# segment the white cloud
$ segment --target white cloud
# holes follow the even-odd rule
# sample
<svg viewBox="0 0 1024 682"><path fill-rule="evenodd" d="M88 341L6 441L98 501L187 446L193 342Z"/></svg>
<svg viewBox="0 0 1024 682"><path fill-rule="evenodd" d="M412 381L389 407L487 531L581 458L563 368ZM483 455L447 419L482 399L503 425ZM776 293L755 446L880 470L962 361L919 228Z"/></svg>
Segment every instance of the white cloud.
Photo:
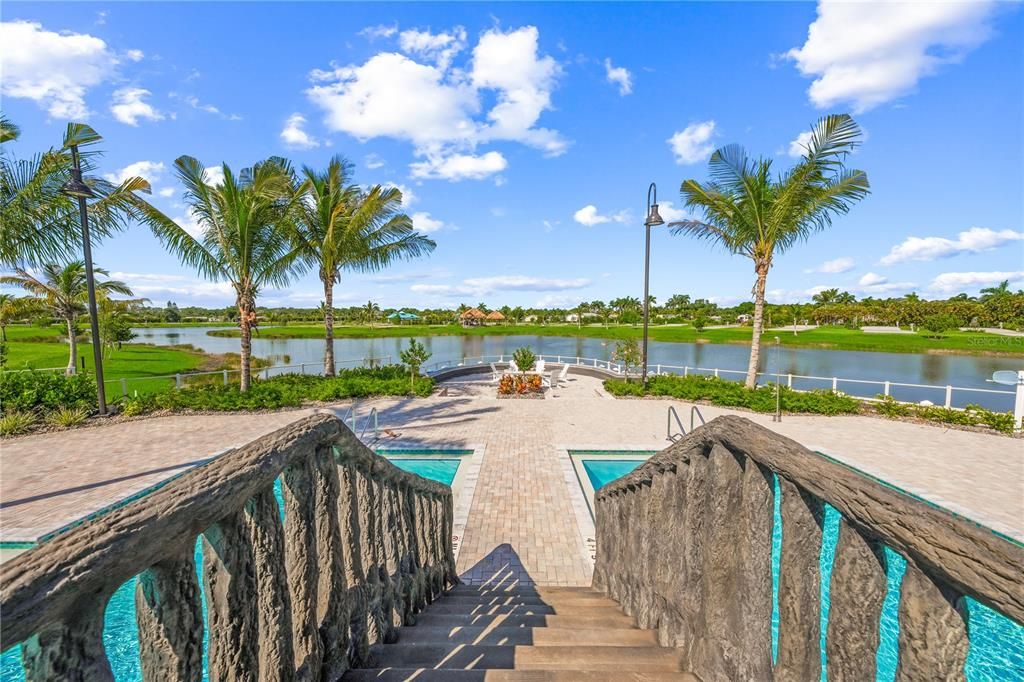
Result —
<svg viewBox="0 0 1024 682"><path fill-rule="evenodd" d="M424 161L410 164L411 176L415 178L438 178L453 181L459 181L465 179L481 179L493 174L501 172L506 169L508 164L503 155L495 151L490 151L478 156L470 154L455 154L448 156L430 156Z"/></svg>
<svg viewBox="0 0 1024 682"><path fill-rule="evenodd" d="M971 50L986 40L990 34L988 22L997 3L986 0L971 2L847 2L836 0L820 0L817 19L810 25L807 39L802 47L791 49L785 56L794 61L802 74L815 79L808 90L810 101L819 108L827 108L842 103L852 103L857 114L913 91L922 77L934 74L943 65L960 61Z"/></svg>
<svg viewBox="0 0 1024 682"><path fill-rule="evenodd" d="M711 141L715 133L716 125L714 119L702 122L692 123L682 130L677 132L667 141L675 156L676 163L682 165L698 163L707 160L714 148Z"/></svg>
<svg viewBox="0 0 1024 682"><path fill-rule="evenodd" d="M280 136L285 145L291 148L298 149L312 149L320 146L320 142L307 133L303 128L306 122L306 118L299 113L294 113L286 120L284 129L281 131Z"/></svg>
<svg viewBox="0 0 1024 682"><path fill-rule="evenodd" d="M113 94L110 111L118 121L131 126L137 126L139 119L147 119L153 121L164 120L164 114L143 100L151 95L150 91L142 88L127 87L116 90Z"/></svg>
<svg viewBox="0 0 1024 682"><path fill-rule="evenodd" d="M442 221L431 217L430 212L416 212L411 215L414 227L417 231L425 234L429 234L441 230L447 225Z"/></svg>
<svg viewBox="0 0 1024 682"><path fill-rule="evenodd" d="M500 152L476 153L476 146L495 141L515 141L541 150L547 155L558 155L567 149L567 141L557 132L536 125L543 112L551 108L551 94L561 70L553 58L539 55L537 28L530 26L507 32L491 30L482 34L468 61L457 69L450 64L466 38L462 28L441 34L417 31L403 31L400 43L409 54L382 51L360 65L338 66L310 73L312 86L305 91L309 100L325 111L325 123L330 130L344 132L362 140L385 137L409 141L420 159L410 166L415 177L455 179L488 177L508 166ZM468 172L460 172L458 166L473 166ZM483 102L494 103L486 110Z"/></svg>
<svg viewBox="0 0 1024 682"><path fill-rule="evenodd" d="M364 158L364 163L368 169L374 170L385 166L386 162L377 154L371 153Z"/></svg>
<svg viewBox="0 0 1024 682"><path fill-rule="evenodd" d="M573 290L588 287L592 282L588 279L557 279L539 278L521 275L497 276L465 279L459 284L414 284L409 289L415 293L438 296L463 297L474 297L485 296L500 291L533 291L537 292Z"/></svg>
<svg viewBox="0 0 1024 682"><path fill-rule="evenodd" d="M141 177L149 181L151 185L160 179L165 169L164 163L160 162L141 160L128 165L114 173L105 174L104 179L119 185L129 178L136 177Z"/></svg>
<svg viewBox="0 0 1024 682"><path fill-rule="evenodd" d="M978 227L974 227L959 233L956 239L940 237L909 237L899 244L893 246L889 253L880 260L881 265L891 265L908 261L929 261L969 253L978 253L991 250L1018 241L1024 241L1024 233L1008 229L999 231Z"/></svg>
<svg viewBox="0 0 1024 682"><path fill-rule="evenodd" d="M136 62L143 60L145 56L143 51L138 49L130 49L125 52L125 56L131 61Z"/></svg>
<svg viewBox="0 0 1024 682"><path fill-rule="evenodd" d="M175 297L188 297L202 299L234 300L235 292L229 282L210 282L183 275L147 273L113 272L110 278L126 282L135 294L155 301Z"/></svg>
<svg viewBox="0 0 1024 682"><path fill-rule="evenodd" d="M172 217L172 220L190 235L196 238L201 238L205 232L205 227L199 223L193 212L189 211L187 215Z"/></svg>
<svg viewBox="0 0 1024 682"><path fill-rule="evenodd" d="M224 181L224 176L223 167L219 165L204 168L207 184L216 186L222 184Z"/></svg>
<svg viewBox="0 0 1024 682"><path fill-rule="evenodd" d="M105 81L112 73L118 60L102 39L86 34L52 32L44 29L40 23L22 21L0 22L0 43L3 47L2 67L3 76L0 80L0 94L6 97L32 99L54 119L85 119L90 114L84 98L89 89Z"/></svg>
<svg viewBox="0 0 1024 682"><path fill-rule="evenodd" d="M625 96L631 94L632 90L632 75L630 71L624 67L614 67L610 59L606 58L604 62L606 73L606 78L608 82L617 85L621 96Z"/></svg>
<svg viewBox="0 0 1024 682"><path fill-rule="evenodd" d="M806 153L811 141L813 133L810 131L806 131L799 134L795 139L790 142L788 149L788 154L790 157L797 158L803 157Z"/></svg>
<svg viewBox="0 0 1024 682"><path fill-rule="evenodd" d="M897 291L907 291L911 290L917 286L914 282L889 282L887 277L869 271L858 280L858 286L855 291L871 295L886 293Z"/></svg>
<svg viewBox="0 0 1024 682"><path fill-rule="evenodd" d="M626 223L630 217L628 211L621 211L613 215L603 215L599 213L596 205L590 204L578 210L574 213L573 217L576 222L588 227L611 222Z"/></svg>
<svg viewBox="0 0 1024 682"><path fill-rule="evenodd" d="M546 309L569 309L574 308L585 300L578 295L548 294L539 299L535 304L535 308Z"/></svg>
<svg viewBox="0 0 1024 682"><path fill-rule="evenodd" d="M673 202L669 201L659 203L659 213L664 220L668 223L680 221L691 217L684 209L675 207Z"/></svg>
<svg viewBox="0 0 1024 682"><path fill-rule="evenodd" d="M157 192L159 196L166 198L173 197L176 191L173 187L169 187L165 188L162 188Z"/></svg>
<svg viewBox="0 0 1024 682"><path fill-rule="evenodd" d="M410 188L404 184L391 182L381 183L383 188L397 188L402 194L402 206L406 208L418 201L418 195Z"/></svg>
<svg viewBox="0 0 1024 682"><path fill-rule="evenodd" d="M378 26L367 27L361 30L358 34L372 41L379 38L389 38L395 35L398 31L397 25L376 25Z"/></svg>
<svg viewBox="0 0 1024 682"><path fill-rule="evenodd" d="M945 293L959 293L996 285L1007 279L1015 286L1024 285L1024 271L1013 271L997 272L955 272L943 273L935 277L929 285L930 290Z"/></svg>
<svg viewBox="0 0 1024 682"><path fill-rule="evenodd" d="M429 31L409 30L402 31L399 36L399 46L406 53L416 55L435 63L441 70L446 70L454 56L465 49L467 35L465 29L460 26L453 29L450 33L446 32L434 34Z"/></svg>
<svg viewBox="0 0 1024 682"><path fill-rule="evenodd" d="M853 269L855 265L854 259L847 257L842 257L826 261L814 268L807 269L803 270L805 274L817 273L832 274L838 274L847 272Z"/></svg>

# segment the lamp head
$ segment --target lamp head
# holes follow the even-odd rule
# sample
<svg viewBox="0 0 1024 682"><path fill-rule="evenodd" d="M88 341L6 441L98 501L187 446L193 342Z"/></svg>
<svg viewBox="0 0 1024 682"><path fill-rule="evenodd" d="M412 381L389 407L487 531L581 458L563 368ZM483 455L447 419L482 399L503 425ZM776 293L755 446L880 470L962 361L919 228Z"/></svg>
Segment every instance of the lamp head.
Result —
<svg viewBox="0 0 1024 682"><path fill-rule="evenodd" d="M648 216L645 222L645 226L654 226L661 225L665 222L660 215L658 209L658 203L653 203L650 207Z"/></svg>
<svg viewBox="0 0 1024 682"><path fill-rule="evenodd" d="M60 190L62 194L77 198L92 198L96 196L93 190L82 180L81 171L74 167L71 172L71 178L63 184Z"/></svg>

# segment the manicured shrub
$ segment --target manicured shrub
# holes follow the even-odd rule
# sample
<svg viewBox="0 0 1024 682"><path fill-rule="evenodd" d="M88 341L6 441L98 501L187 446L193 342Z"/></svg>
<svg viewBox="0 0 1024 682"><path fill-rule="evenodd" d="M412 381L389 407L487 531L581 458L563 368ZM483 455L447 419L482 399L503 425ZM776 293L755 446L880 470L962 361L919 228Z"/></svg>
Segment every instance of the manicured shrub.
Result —
<svg viewBox="0 0 1024 682"><path fill-rule="evenodd" d="M0 375L0 413L15 412L26 412L34 410L49 412L62 407L81 409L91 412L96 406L95 380L92 375L80 374L68 376L53 372L30 371L8 372Z"/></svg>
<svg viewBox="0 0 1024 682"><path fill-rule="evenodd" d="M65 427L71 427L82 423L89 417L89 412L85 409L80 407L76 408L72 407L61 407L47 414L45 421L52 426Z"/></svg>
<svg viewBox="0 0 1024 682"><path fill-rule="evenodd" d="M536 362L536 356L529 347L523 347L513 351L513 359L520 371L525 372L533 370Z"/></svg>
<svg viewBox="0 0 1024 682"><path fill-rule="evenodd" d="M542 380L541 376L536 374L524 375L506 374L499 379L498 392L499 395L522 395L532 393L542 393L543 389Z"/></svg>

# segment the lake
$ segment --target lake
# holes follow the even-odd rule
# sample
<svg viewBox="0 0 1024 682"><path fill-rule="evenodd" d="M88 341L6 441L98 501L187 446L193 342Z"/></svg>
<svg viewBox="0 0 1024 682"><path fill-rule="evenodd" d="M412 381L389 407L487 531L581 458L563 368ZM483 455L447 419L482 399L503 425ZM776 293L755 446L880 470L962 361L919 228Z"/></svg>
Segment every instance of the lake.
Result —
<svg viewBox="0 0 1024 682"><path fill-rule="evenodd" d="M840 391L870 398L883 391L881 384L860 385L842 379L984 389L1013 389L985 382L995 370L1024 370L1023 358L869 352L764 346L762 353L761 371L781 374L785 383L787 374L828 378L824 380L793 380L794 388L831 388L831 377L838 377ZM596 338L519 335L515 336L438 336L416 337L432 355L428 365L443 361L458 361L467 357L509 355L517 348L527 346L537 353L608 360L614 352L615 341ZM750 348L744 345L653 342L649 345L649 365L669 365L737 370L746 370ZM206 332L224 327L136 328L137 341L159 345L190 344L199 349L212 353L239 352L239 338L209 336ZM254 355L269 359L276 365L322 362L324 343L322 339L264 339L254 336L252 346ZM335 354L339 367L361 364L367 357L398 363L400 351L408 345L408 337L365 339L335 339ZM952 405L962 407L970 402L1005 411L1012 410L1012 396L960 391L954 391ZM945 399L945 389L893 387L891 393L897 400L927 400L942 406Z"/></svg>

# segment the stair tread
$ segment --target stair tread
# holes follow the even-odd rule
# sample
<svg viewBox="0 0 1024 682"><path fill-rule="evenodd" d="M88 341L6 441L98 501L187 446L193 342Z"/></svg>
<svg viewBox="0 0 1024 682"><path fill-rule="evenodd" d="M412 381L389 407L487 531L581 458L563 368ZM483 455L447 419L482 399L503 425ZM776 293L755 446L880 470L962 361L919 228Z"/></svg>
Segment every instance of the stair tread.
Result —
<svg viewBox="0 0 1024 682"><path fill-rule="evenodd" d="M578 628L637 629L632 618L620 613L609 613L598 616L590 615L565 615L481 614L436 613L429 609L417 616L417 626L487 626L497 621L506 626L547 628L551 629Z"/></svg>
<svg viewBox="0 0 1024 682"><path fill-rule="evenodd" d="M434 603L429 610L435 613L477 615L492 614L547 615L611 615L620 614L617 604L613 602L603 603L550 603L527 604L520 603L494 604L484 602L478 603L468 603L450 602L446 599L441 599Z"/></svg>
<svg viewBox="0 0 1024 682"><path fill-rule="evenodd" d="M571 670L464 670L414 668L350 669L342 679L352 682L433 682L637 682L701 682L694 674L683 672L653 671L648 672L621 670L599 671Z"/></svg>
<svg viewBox="0 0 1024 682"><path fill-rule="evenodd" d="M510 646L517 645L553 646L589 645L612 646L657 646L656 634L650 630L615 628L559 628L506 626L500 621L490 626L457 626L451 627L419 625L400 629L398 644L466 644Z"/></svg>
<svg viewBox="0 0 1024 682"><path fill-rule="evenodd" d="M645 646L591 646L583 645L557 646L529 646L525 645L507 646L484 645L420 644L399 643L387 645L375 645L370 653L373 667L424 667L452 669L587 670L680 671L680 653L674 649Z"/></svg>

